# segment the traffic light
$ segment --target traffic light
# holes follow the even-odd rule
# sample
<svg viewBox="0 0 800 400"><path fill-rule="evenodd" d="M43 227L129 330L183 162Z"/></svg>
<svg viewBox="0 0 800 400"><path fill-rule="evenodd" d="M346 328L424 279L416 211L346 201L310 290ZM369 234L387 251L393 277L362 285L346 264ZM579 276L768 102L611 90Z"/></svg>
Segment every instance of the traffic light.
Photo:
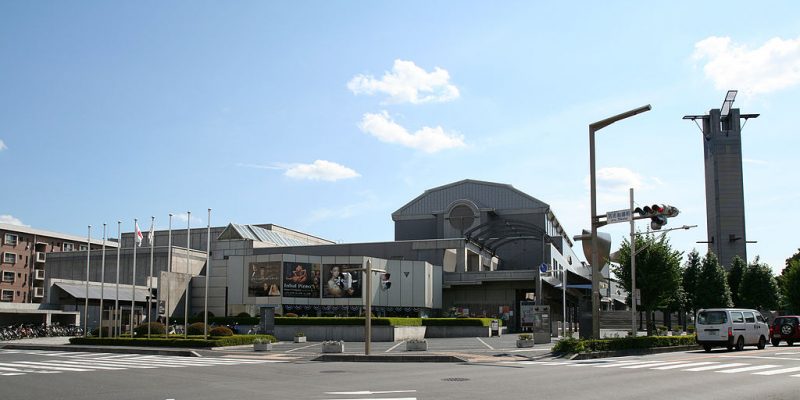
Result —
<svg viewBox="0 0 800 400"><path fill-rule="evenodd" d="M661 204L653 204L652 206L638 207L633 211L644 217L651 217L651 229L656 230L660 230L662 226L668 224L668 218L677 216L679 214L679 210L675 207Z"/></svg>
<svg viewBox="0 0 800 400"><path fill-rule="evenodd" d="M391 282L390 280L391 274L387 272L386 273L382 273L380 276L381 288L383 290L388 290L391 286Z"/></svg>

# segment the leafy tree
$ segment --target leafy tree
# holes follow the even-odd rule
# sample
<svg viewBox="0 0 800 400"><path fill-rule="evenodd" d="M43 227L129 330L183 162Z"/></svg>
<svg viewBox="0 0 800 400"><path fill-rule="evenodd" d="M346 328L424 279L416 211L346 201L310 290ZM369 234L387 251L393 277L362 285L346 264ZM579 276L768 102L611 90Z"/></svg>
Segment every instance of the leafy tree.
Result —
<svg viewBox="0 0 800 400"><path fill-rule="evenodd" d="M743 260L738 256L734 256L732 260L730 268L727 274L727 280L729 288L731 292L731 296L734 306L740 307L739 294L739 290L742 278L743 275L747 266L744 260Z"/></svg>
<svg viewBox="0 0 800 400"><path fill-rule="evenodd" d="M679 290L681 278L680 261L683 253L673 250L665 236L657 237L650 235L637 235L635 239L637 252L636 259L636 284L641 294L641 309L646 312L648 335L652 333L652 311L669 308ZM613 271L620 280L623 286L628 292L628 302L630 302L633 291L631 287L631 259L630 244L627 240L622 243L619 253L620 257L620 265L613 268Z"/></svg>
<svg viewBox="0 0 800 400"><path fill-rule="evenodd" d="M778 307L779 293L779 289L770 267L766 264L758 262L758 258L746 268L742 277L739 292L740 303L736 306L763 310L774 310Z"/></svg>
<svg viewBox="0 0 800 400"><path fill-rule="evenodd" d="M732 307L731 293L727 283L725 272L714 253L709 252L703 260L697 286L696 298L695 302L697 309L703 308Z"/></svg>
<svg viewBox="0 0 800 400"><path fill-rule="evenodd" d="M696 301L698 281L701 269L701 259L697 250L693 249L688 256L682 272L682 285L684 290L685 302L684 304L686 309L694 314L697 310Z"/></svg>
<svg viewBox="0 0 800 400"><path fill-rule="evenodd" d="M783 298L783 307L790 313L795 314L800 313L800 260L786 260L790 262L782 272L780 278L782 298Z"/></svg>

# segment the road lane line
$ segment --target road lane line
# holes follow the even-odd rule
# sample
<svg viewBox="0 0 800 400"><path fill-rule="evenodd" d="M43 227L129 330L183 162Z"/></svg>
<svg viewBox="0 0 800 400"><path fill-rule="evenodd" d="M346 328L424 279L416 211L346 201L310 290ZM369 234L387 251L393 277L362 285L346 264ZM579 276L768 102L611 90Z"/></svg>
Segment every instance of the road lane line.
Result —
<svg viewBox="0 0 800 400"><path fill-rule="evenodd" d="M387 353L388 353L392 351L399 346L404 343L406 342L404 341L402 341L397 344L393 346L384 352Z"/></svg>
<svg viewBox="0 0 800 400"><path fill-rule="evenodd" d="M13 364L28 368L48 369L60 371L86 372L90 371L94 371L94 369L85 368L65 367L53 366L47 363L35 362L25 362L19 361L13 363Z"/></svg>
<svg viewBox="0 0 800 400"><path fill-rule="evenodd" d="M698 367L703 365L716 364L718 363L716 362L696 362L692 363L684 363L682 364L665 366L653 368L655 370L665 370L682 368L689 367Z"/></svg>
<svg viewBox="0 0 800 400"><path fill-rule="evenodd" d="M305 346L292 349L289 350L284 353L290 353L295 351L304 349L321 345L321 343L315 343L317 344L313 344Z"/></svg>
<svg viewBox="0 0 800 400"><path fill-rule="evenodd" d="M495 349L480 338L478 337L475 338L479 341L489 349L491 350L495 350Z"/></svg>
<svg viewBox="0 0 800 400"><path fill-rule="evenodd" d="M619 361L621 362L617 362L601 365L597 365L593 367L598 368L606 368L619 367L631 365L642 364L649 364L655 362L653 361Z"/></svg>
<svg viewBox="0 0 800 400"><path fill-rule="evenodd" d="M749 364L741 363L727 363L729 364L724 364L708 366L695 368L686 369L683 371L689 371L693 372L720 369L733 367L744 366Z"/></svg>
<svg viewBox="0 0 800 400"><path fill-rule="evenodd" d="M674 362L653 362L646 364L628 366L624 366L620 368L629 369L649 368L657 366L670 365L680 363L676 361L672 361Z"/></svg>
<svg viewBox="0 0 800 400"><path fill-rule="evenodd" d="M751 371L765 369L780 367L780 365L758 365L754 366L738 368L730 370L717 371L715 372L724 373L735 373Z"/></svg>
<svg viewBox="0 0 800 400"><path fill-rule="evenodd" d="M798 371L800 371L800 367L793 367L791 368L787 368L775 370L758 372L752 374L757 375L773 375Z"/></svg>

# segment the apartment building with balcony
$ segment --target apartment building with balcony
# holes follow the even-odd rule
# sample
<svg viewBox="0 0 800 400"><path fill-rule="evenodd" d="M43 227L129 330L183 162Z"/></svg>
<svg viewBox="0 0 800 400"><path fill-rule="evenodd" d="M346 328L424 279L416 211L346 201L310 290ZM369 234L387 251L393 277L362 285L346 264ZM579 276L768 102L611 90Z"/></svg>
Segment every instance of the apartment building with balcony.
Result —
<svg viewBox="0 0 800 400"><path fill-rule="evenodd" d="M93 249L99 249L102 245L102 239L92 239L91 243L87 243L87 238L66 234L47 231L18 225L0 224L0 302L11 303L42 303L45 296L45 278L47 274L47 262L48 254L59 252L85 252L90 244ZM110 248L116 248L118 243L107 240L105 245Z"/></svg>

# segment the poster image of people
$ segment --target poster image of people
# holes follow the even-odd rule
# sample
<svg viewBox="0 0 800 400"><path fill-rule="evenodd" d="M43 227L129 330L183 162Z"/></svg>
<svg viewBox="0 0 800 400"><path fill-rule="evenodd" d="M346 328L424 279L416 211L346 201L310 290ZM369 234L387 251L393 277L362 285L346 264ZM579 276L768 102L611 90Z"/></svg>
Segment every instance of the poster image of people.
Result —
<svg viewBox="0 0 800 400"><path fill-rule="evenodd" d="M361 279L361 272L347 272L348 269L357 269L363 267L359 264L323 264L323 274L325 282L323 286L323 297L328 298L362 298Z"/></svg>
<svg viewBox="0 0 800 400"><path fill-rule="evenodd" d="M280 284L281 262L253 262L249 264L248 277L248 295L252 297L279 297L281 294Z"/></svg>
<svg viewBox="0 0 800 400"><path fill-rule="evenodd" d="M318 298L320 295L320 265L318 264L291 262L283 262L284 271L283 290L284 297Z"/></svg>

